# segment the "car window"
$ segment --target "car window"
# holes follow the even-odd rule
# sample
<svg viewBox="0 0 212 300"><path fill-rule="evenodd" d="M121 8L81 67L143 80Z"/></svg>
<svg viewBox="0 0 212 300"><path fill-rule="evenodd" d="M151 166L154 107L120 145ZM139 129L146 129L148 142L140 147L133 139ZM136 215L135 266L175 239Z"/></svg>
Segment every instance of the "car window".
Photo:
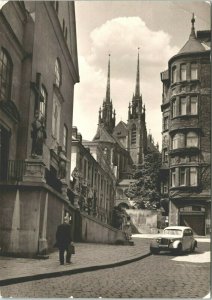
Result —
<svg viewBox="0 0 212 300"><path fill-rule="evenodd" d="M164 232L164 234L169 235L180 235L178 236L182 235L182 230L178 229L165 229Z"/></svg>

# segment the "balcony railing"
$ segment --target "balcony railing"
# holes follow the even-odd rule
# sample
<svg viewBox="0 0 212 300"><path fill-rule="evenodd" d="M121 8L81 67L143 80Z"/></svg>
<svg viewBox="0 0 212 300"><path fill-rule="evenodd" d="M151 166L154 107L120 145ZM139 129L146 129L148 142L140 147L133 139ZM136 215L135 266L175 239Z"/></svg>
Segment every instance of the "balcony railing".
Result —
<svg viewBox="0 0 212 300"><path fill-rule="evenodd" d="M0 175L0 180L1 182L12 183L20 181L22 181L25 170L26 165L25 161L21 160L9 160L8 163L1 166Z"/></svg>

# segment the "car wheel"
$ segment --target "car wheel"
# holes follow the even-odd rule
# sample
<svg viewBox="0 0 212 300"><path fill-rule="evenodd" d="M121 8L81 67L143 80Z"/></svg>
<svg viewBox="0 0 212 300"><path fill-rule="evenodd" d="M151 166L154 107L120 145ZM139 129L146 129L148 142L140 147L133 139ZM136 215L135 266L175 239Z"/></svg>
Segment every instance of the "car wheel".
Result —
<svg viewBox="0 0 212 300"><path fill-rule="evenodd" d="M175 254L178 255L182 254L182 244L179 244L178 246L174 251Z"/></svg>
<svg viewBox="0 0 212 300"><path fill-rule="evenodd" d="M151 248L150 247L150 252L153 254L159 254L160 250L161 249Z"/></svg>
<svg viewBox="0 0 212 300"><path fill-rule="evenodd" d="M195 242L192 248L192 251L190 252L194 252L196 247L197 247L197 243Z"/></svg>

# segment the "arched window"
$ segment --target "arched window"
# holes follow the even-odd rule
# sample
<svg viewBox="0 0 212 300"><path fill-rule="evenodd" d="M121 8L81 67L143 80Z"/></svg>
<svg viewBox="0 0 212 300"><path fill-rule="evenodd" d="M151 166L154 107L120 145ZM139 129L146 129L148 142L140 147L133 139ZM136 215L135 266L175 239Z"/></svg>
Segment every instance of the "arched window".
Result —
<svg viewBox="0 0 212 300"><path fill-rule="evenodd" d="M198 135L194 132L189 132L187 135L187 147L198 147Z"/></svg>
<svg viewBox="0 0 212 300"><path fill-rule="evenodd" d="M134 123L131 130L131 144L136 144L136 126Z"/></svg>
<svg viewBox="0 0 212 300"><path fill-rule="evenodd" d="M40 101L39 116L40 117L42 117L45 121L46 117L46 113L47 97L47 92L44 86L42 84L41 89L41 93L43 98Z"/></svg>
<svg viewBox="0 0 212 300"><path fill-rule="evenodd" d="M12 100L10 99L11 95L12 79L12 72L13 66L12 61L9 55L6 50L2 49L1 48L0 59L0 100Z"/></svg>
<svg viewBox="0 0 212 300"><path fill-rule="evenodd" d="M61 75L62 77L61 73L62 75L61 71L61 67L59 59L57 58L55 62L55 85L56 83L57 87L60 87L61 85Z"/></svg>
<svg viewBox="0 0 212 300"><path fill-rule="evenodd" d="M184 148L185 146L185 138L184 134L180 133L178 133L174 135L172 142L172 149Z"/></svg>

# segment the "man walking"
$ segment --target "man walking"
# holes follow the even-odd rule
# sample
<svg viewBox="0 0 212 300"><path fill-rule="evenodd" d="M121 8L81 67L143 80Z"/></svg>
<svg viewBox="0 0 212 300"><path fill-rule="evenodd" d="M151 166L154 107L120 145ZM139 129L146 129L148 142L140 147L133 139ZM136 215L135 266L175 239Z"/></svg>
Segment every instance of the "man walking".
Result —
<svg viewBox="0 0 212 300"><path fill-rule="evenodd" d="M64 217L64 223L59 225L57 229L56 236L56 243L58 247L59 251L59 256L60 264L63 265L64 265L64 254L66 250L66 263L71 263L71 259L70 244L72 241L71 229L71 225L69 223L69 219L66 215L66 217Z"/></svg>

